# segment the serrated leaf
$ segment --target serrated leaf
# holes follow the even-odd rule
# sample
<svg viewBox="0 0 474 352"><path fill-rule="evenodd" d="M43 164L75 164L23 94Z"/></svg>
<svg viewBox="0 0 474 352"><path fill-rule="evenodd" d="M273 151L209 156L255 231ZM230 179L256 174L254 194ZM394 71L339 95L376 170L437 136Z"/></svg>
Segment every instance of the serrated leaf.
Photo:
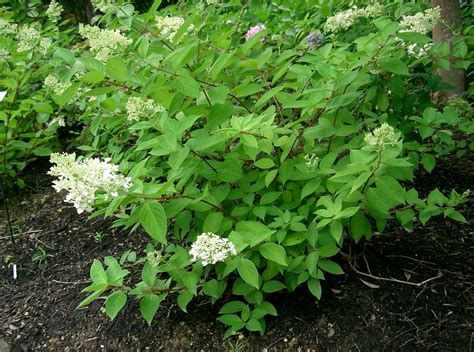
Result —
<svg viewBox="0 0 474 352"><path fill-rule="evenodd" d="M237 269L240 276L245 282L254 287L259 290L259 274L257 269L255 265L251 260L243 258L238 265Z"/></svg>
<svg viewBox="0 0 474 352"><path fill-rule="evenodd" d="M151 325L153 319L158 309L161 302L165 297L165 295L147 294L147 295L143 296L141 300L140 301L140 310L142 315L149 325Z"/></svg>
<svg viewBox="0 0 474 352"><path fill-rule="evenodd" d="M178 305L182 311L187 312L187 306L192 299L193 298L193 294L187 290L182 292L178 295L177 300Z"/></svg>
<svg viewBox="0 0 474 352"><path fill-rule="evenodd" d="M267 259L277 263L284 266L287 266L286 257L286 252L284 248L284 247L275 243L268 242L270 243L266 243L262 244L259 248L259 251L263 257Z"/></svg>
<svg viewBox="0 0 474 352"><path fill-rule="evenodd" d="M105 309L106 313L111 320L113 320L120 311L125 305L127 301L127 296L124 292L120 291L116 291L107 298L105 304Z"/></svg>
<svg viewBox="0 0 474 352"><path fill-rule="evenodd" d="M339 275L344 274L344 272L340 266L336 263L328 260L320 260L318 264L319 268L320 268L325 271L332 274Z"/></svg>
<svg viewBox="0 0 474 352"><path fill-rule="evenodd" d="M310 290L310 291L318 300L321 299L322 291L321 287L320 280L312 277L310 277L307 282L308 289Z"/></svg>
<svg viewBox="0 0 474 352"><path fill-rule="evenodd" d="M156 201L154 202L148 201L143 203L140 210L140 222L143 226L146 231L155 241L163 244L167 243L166 235L167 229L167 220L165 212L162 205Z"/></svg>

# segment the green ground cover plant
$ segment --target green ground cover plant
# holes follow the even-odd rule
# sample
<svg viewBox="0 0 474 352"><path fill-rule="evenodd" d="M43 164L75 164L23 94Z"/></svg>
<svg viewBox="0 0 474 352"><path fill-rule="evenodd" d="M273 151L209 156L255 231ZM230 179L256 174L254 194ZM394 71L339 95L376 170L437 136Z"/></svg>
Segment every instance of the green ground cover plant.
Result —
<svg viewBox="0 0 474 352"><path fill-rule="evenodd" d="M151 238L147 248L130 248L119 258L108 257L95 260L89 272L93 283L83 290L87 295L80 308L106 295L105 312L113 320L130 299L139 299L141 314L150 325L163 299L175 298L182 311L197 296L206 296L221 306L219 321L228 326L227 337L243 329L265 333L265 317L278 314L270 302L272 293L304 286L318 299L323 295L321 283L326 276L344 273L333 257L340 253L343 242L365 240L384 229L390 218L409 229L438 215L465 222L465 217L454 208L468 198L469 190L455 190L446 195L436 189L423 197L411 185L415 171L433 171L438 157L453 153L460 157L472 147L467 136L474 131L468 102L461 98L442 107L433 103L433 94L447 87L436 74L438 68L470 68L468 44L472 42L472 28L457 33L453 43L432 43L429 34L440 19L439 8L427 8L421 3L367 3L347 8L343 2L322 5L315 1L207 1L190 4L184 1L157 11L161 1L155 1L147 13L138 13L129 2L95 1L97 13L91 25L79 24L79 40L73 47L65 45L52 49L52 59L42 68L55 83L50 96L29 88L38 95L37 103L18 102L31 118L71 115L82 131L76 140L80 154L51 154L53 183L80 212L93 212L92 216L115 216L114 226L126 228L132 233L143 229ZM12 114L3 119L9 129ZM19 160L21 153L8 159Z"/></svg>

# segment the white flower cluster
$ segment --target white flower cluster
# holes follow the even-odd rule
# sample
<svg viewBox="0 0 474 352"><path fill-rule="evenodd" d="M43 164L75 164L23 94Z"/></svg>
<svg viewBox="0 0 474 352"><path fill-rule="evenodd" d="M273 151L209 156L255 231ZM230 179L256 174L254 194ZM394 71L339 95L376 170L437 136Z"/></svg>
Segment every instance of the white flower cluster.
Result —
<svg viewBox="0 0 474 352"><path fill-rule="evenodd" d="M106 13L111 10L116 8L116 6L114 0L92 0L91 2L94 8L104 13Z"/></svg>
<svg viewBox="0 0 474 352"><path fill-rule="evenodd" d="M10 55L9 51L8 51L4 49L0 49L0 62L5 62L11 59L11 55Z"/></svg>
<svg viewBox="0 0 474 352"><path fill-rule="evenodd" d="M318 163L320 159L314 154L310 154L312 155L305 155L304 160L305 158L306 164L309 167L315 167Z"/></svg>
<svg viewBox="0 0 474 352"><path fill-rule="evenodd" d="M160 16L155 16L157 30L161 35L167 39L172 40L176 34L181 25L184 23L184 19L180 17ZM187 31L189 32L194 29L194 25L191 24Z"/></svg>
<svg viewBox="0 0 474 352"><path fill-rule="evenodd" d="M45 37L41 39L39 45L39 50L43 55L46 54L46 53L51 45L52 45L52 41L51 38Z"/></svg>
<svg viewBox="0 0 474 352"><path fill-rule="evenodd" d="M28 26L24 26L19 28L19 30L16 37L18 44L17 50L20 52L23 51L27 51L35 47L40 38L40 32L36 29L33 27Z"/></svg>
<svg viewBox="0 0 474 352"><path fill-rule="evenodd" d="M441 17L441 7L437 6L429 9L423 12L419 12L414 15L406 16L403 17L400 24L404 29L400 32L408 31L413 32L417 32L423 34L427 34L432 31L435 25L440 21Z"/></svg>
<svg viewBox="0 0 474 352"><path fill-rule="evenodd" d="M126 107L127 112L129 121L138 121L138 120L156 115L158 113L166 111L159 103L155 103L153 99L146 99L139 97L130 97L127 102Z"/></svg>
<svg viewBox="0 0 474 352"><path fill-rule="evenodd" d="M79 27L79 34L87 40L92 52L99 61L106 62L109 56L115 51L121 51L126 49L134 40L124 37L119 30L112 30L102 29L98 27L80 24Z"/></svg>
<svg viewBox="0 0 474 352"><path fill-rule="evenodd" d="M103 192L106 199L118 197L118 191L122 189L127 190L131 187L131 179L122 175L118 172L118 166L110 163L108 159L101 160L97 158L85 159L77 162L75 153L70 154L62 153L52 153L50 159L53 165L48 174L59 178L53 181L53 186L56 191L67 190L65 201L74 204L79 214L85 211L92 211L97 192Z"/></svg>
<svg viewBox="0 0 474 352"><path fill-rule="evenodd" d="M46 11L46 13L48 17L51 21L57 21L61 16L63 9L62 5L61 5L55 0L51 0L51 1Z"/></svg>
<svg viewBox="0 0 474 352"><path fill-rule="evenodd" d="M387 145L395 145L398 141L398 137L394 130L391 126L384 122L381 126L373 130L373 132L366 134L364 140L367 144L369 146L379 150L383 149Z"/></svg>
<svg viewBox="0 0 474 352"><path fill-rule="evenodd" d="M423 46L419 46L417 43L410 45L407 48L407 52L408 54L417 58L420 58L426 55L433 44L432 43L428 43Z"/></svg>
<svg viewBox="0 0 474 352"><path fill-rule="evenodd" d="M229 239L219 237L218 235L211 233L203 233L197 237L196 241L192 244L191 249L189 253L192 257L192 261L201 260L203 265L213 264L224 261L228 257L232 255L236 255L237 253L235 246Z"/></svg>
<svg viewBox="0 0 474 352"><path fill-rule="evenodd" d="M65 84L59 81L59 80L55 75L51 74L49 74L49 75L45 77L43 85L45 88L49 89L55 93L57 95L62 95L67 88L69 88L70 84Z"/></svg>
<svg viewBox="0 0 474 352"><path fill-rule="evenodd" d="M0 18L0 35L4 36L17 33L18 29L18 25L17 24Z"/></svg>
<svg viewBox="0 0 474 352"><path fill-rule="evenodd" d="M374 3L363 8L359 8L355 6L344 11L339 12L332 16L327 18L326 22L323 28L325 32L330 33L337 33L349 29L355 22L358 18L362 17L373 18L378 16L382 13L383 9L382 5L378 3Z"/></svg>
<svg viewBox="0 0 474 352"><path fill-rule="evenodd" d="M65 127L66 125L65 121L63 117L55 117L49 122L48 127L51 126L55 125L59 127Z"/></svg>
<svg viewBox="0 0 474 352"><path fill-rule="evenodd" d="M366 7L362 9L363 13L362 16L364 16L368 18L374 18L380 16L382 13L384 8L381 4L377 2L367 6Z"/></svg>

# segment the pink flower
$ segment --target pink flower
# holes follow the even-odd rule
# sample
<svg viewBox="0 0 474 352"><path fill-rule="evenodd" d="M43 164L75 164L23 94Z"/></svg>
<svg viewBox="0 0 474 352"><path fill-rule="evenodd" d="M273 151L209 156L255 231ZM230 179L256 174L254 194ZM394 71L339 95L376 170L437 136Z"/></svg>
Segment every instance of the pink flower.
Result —
<svg viewBox="0 0 474 352"><path fill-rule="evenodd" d="M246 33L244 38L247 42L249 40L258 33L267 28L263 25L257 25L255 26L250 28L247 33ZM263 41L263 38L262 39Z"/></svg>

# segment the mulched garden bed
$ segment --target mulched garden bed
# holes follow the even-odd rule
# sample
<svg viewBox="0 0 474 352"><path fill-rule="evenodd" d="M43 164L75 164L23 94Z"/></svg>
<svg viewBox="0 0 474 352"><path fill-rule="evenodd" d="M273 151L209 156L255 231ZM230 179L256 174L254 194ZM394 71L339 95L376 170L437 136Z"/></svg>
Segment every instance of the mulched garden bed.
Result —
<svg viewBox="0 0 474 352"><path fill-rule="evenodd" d="M96 302L87 308L76 310L76 306L85 296L79 291L87 285L89 267L94 258L120 254L130 248L141 251L147 240L146 235L130 235L125 231L110 228L111 221L99 219L87 220L86 216L78 216L74 208L63 202L50 186L51 180L45 173L47 166L36 165L25 179L31 188L8 195L16 237L15 246L11 243L3 209L0 215L0 341L7 342L14 351L44 350L63 351L136 351L141 350L164 351L441 351L470 351L473 344L473 314L472 275L474 242L472 226L441 218L432 219L424 228L418 227L411 233L392 223L384 233L343 251L351 254L350 260L341 256L338 260L347 274L337 277L333 276L323 283L323 298L319 303L303 288L291 294L282 293L268 298L277 308L280 316L268 319L266 335L253 334L222 340L224 327L215 320L219 308L204 300L189 305L189 314L182 313L171 298L163 303L151 327L140 317L137 305L132 300L112 323L101 311L101 302ZM474 156L470 155L462 160L448 159L442 161L432 175L424 174L417 177L416 186L423 194L436 187L446 191L454 187L461 192L468 188L474 189L473 172ZM46 264L39 264L31 259L40 246L53 255ZM3 260L13 254L18 267L18 277L15 281ZM472 198L461 211L468 220L473 218ZM93 237L98 232L102 234L102 243L98 243Z"/></svg>

